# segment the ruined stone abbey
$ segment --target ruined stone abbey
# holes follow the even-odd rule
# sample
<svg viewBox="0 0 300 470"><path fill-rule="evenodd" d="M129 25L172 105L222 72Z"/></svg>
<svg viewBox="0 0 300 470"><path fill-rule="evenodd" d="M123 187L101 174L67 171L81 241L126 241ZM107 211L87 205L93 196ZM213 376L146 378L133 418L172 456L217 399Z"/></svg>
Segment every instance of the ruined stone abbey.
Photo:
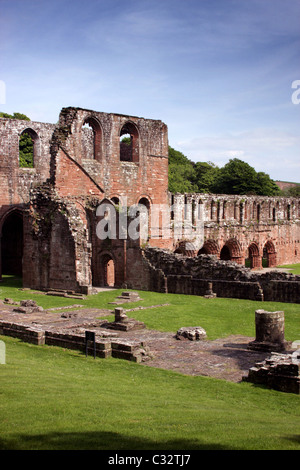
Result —
<svg viewBox="0 0 300 470"><path fill-rule="evenodd" d="M67 290L84 293L92 292L93 288L107 285L119 287L200 294L206 291L210 280L218 295L252 298L261 297L299 302L299 279L286 277L258 278L253 275L253 269L300 262L300 199L295 198L198 194L169 194L168 189L168 128L162 121L69 107L61 110L58 124L0 118L0 175L1 187L0 224L1 247L0 274L22 274L24 287L46 290ZM19 141L24 132L31 136L33 147L33 168L22 168L19 159ZM136 228L139 236L127 236L130 226ZM142 206L138 226L134 224L134 216ZM106 237L99 236L100 227L106 227ZM114 214L114 228L109 222ZM275 296L270 294L270 282ZM122 141L123 136L128 136L127 142Z"/></svg>

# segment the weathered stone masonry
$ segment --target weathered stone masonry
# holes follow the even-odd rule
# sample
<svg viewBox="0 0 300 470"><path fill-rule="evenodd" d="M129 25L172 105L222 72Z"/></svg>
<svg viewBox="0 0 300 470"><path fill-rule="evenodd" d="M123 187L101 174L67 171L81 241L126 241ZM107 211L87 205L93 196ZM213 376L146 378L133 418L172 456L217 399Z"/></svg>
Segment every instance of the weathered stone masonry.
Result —
<svg viewBox="0 0 300 470"><path fill-rule="evenodd" d="M0 192L1 196L0 217L1 250L0 273L22 274L24 287L40 289L65 289L86 293L94 286L111 285L154 290L200 294L207 289L207 281L212 281L216 295L266 299L280 298L286 301L299 301L299 278L289 276L256 278L254 273L242 266L246 263L250 268L300 262L300 198L281 198L196 194L168 194L168 139L167 126L160 121L116 114L103 113L74 107L61 109L58 125L0 118ZM159 204L170 212L170 219L159 216L154 227L144 230L143 236L136 240L120 235L120 209L138 204L145 206L150 219ZM104 216L97 213L102 203L116 210L117 236L113 239L100 240L97 234L97 224ZM21 168L19 164L19 138L26 129L33 139L34 168ZM178 236L174 222L178 213L191 227L188 237L183 233ZM198 221L203 223L203 233L196 230ZM121 136L129 136L127 144L119 142ZM159 255L153 255L151 248L158 249ZM162 262L168 253L169 263ZM211 255L205 258L199 254Z"/></svg>

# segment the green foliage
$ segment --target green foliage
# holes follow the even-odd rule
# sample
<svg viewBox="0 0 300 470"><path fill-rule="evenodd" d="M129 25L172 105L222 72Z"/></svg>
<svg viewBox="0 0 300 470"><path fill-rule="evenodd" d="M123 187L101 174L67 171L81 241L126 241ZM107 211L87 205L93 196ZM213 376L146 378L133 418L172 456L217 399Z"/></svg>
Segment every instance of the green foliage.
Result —
<svg viewBox="0 0 300 470"><path fill-rule="evenodd" d="M195 181L198 188L198 192L205 193L209 193L213 192L216 185L216 183L220 170L216 165L210 162L197 162L195 165Z"/></svg>
<svg viewBox="0 0 300 470"><path fill-rule="evenodd" d="M194 163L180 152L169 146L169 191L173 193L178 192L180 193L191 192L229 194L261 195L270 196L280 195L281 191L274 181L265 172L256 172L255 169L245 162L236 158L231 160L221 168L210 162L200 162Z"/></svg>
<svg viewBox="0 0 300 470"><path fill-rule="evenodd" d="M169 146L169 191L173 193L180 192L178 193L193 192L197 191L197 184L195 184L194 165L191 161L180 152L176 150Z"/></svg>
<svg viewBox="0 0 300 470"><path fill-rule="evenodd" d="M219 175L215 186L216 192L227 194L247 194L271 196L278 195L280 194L280 190L276 184L266 173L260 172L256 172L254 168L247 163L239 159L235 158L230 160L224 167L220 169Z"/></svg>
<svg viewBox="0 0 300 470"><path fill-rule="evenodd" d="M16 119L30 121L30 118L28 117L24 114L16 112L12 115L8 114L9 113L0 112L0 119L1 117L3 118Z"/></svg>
<svg viewBox="0 0 300 470"><path fill-rule="evenodd" d="M24 132L20 137L19 142L19 163L20 167L29 168L33 168L34 164L33 160L33 156L34 144L32 138L29 133Z"/></svg>
<svg viewBox="0 0 300 470"><path fill-rule="evenodd" d="M121 143L124 144L128 145L129 147L132 143L131 138L129 137L125 137L125 135L122 139L121 137Z"/></svg>
<svg viewBox="0 0 300 470"><path fill-rule="evenodd" d="M294 186L289 188L282 191L282 194L287 197L299 197L300 195L300 184L297 184L297 186Z"/></svg>

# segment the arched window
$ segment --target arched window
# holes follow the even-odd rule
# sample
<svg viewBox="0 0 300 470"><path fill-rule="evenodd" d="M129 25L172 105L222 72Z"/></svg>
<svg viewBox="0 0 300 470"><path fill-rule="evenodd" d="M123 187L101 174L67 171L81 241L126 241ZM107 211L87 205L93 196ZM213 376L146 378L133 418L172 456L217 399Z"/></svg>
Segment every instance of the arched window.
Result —
<svg viewBox="0 0 300 470"><path fill-rule="evenodd" d="M257 204L257 222L260 222L261 208L260 204Z"/></svg>
<svg viewBox="0 0 300 470"><path fill-rule="evenodd" d="M129 122L122 127L120 134L120 161L124 161L137 162L139 161L139 138L138 131L136 127L133 123Z"/></svg>
<svg viewBox="0 0 300 470"><path fill-rule="evenodd" d="M89 159L94 159L101 162L102 154L101 150L102 142L102 134L100 125L97 120L92 117L88 117L84 122L81 129L81 144L82 158Z"/></svg>
<svg viewBox="0 0 300 470"><path fill-rule="evenodd" d="M35 165L36 155L37 157L39 139L37 133L29 128L24 130L20 136L19 143L19 166L23 168L33 168Z"/></svg>

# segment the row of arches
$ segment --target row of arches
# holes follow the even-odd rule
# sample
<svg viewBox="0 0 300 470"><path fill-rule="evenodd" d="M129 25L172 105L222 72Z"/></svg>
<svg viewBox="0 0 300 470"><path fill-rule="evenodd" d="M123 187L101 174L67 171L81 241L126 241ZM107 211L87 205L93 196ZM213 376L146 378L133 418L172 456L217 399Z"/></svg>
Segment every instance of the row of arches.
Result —
<svg viewBox="0 0 300 470"><path fill-rule="evenodd" d="M256 242L252 242L247 248L246 253L244 253L240 244L235 238L228 240L221 248L216 240L206 240L202 248L198 251L198 255L203 254L210 254L217 255L219 259L227 261L234 261L240 264L245 263L246 266L252 268L250 269L265 267L274 267L277 263L275 246L271 240L267 240L261 249Z"/></svg>
<svg viewBox="0 0 300 470"><path fill-rule="evenodd" d="M103 134L101 126L98 120L92 117L88 117L84 122L81 128L81 152L84 158L91 159L98 161L102 161L103 150L102 146L103 138ZM119 138L119 155L120 161L135 162L139 162L139 132L137 126L131 122L127 122L121 127ZM36 164L36 160L39 152L40 144L40 139L36 131L28 127L22 131L19 137L19 166L25 168L34 168Z"/></svg>
<svg viewBox="0 0 300 470"><path fill-rule="evenodd" d="M252 200L251 197L238 200L224 198L216 199L212 198L208 200L199 199L193 196L185 195L181 197L180 203L184 202L185 212L189 203L191 208L191 217L193 225L198 217L199 221L206 214L206 222L225 222L229 220L238 222L242 224L247 222L262 223L260 222L276 223L280 220L285 220L289 221L300 216L300 203L293 201L276 200L272 199L263 201L259 200ZM178 201L178 195L175 202L175 196L171 194L171 204L173 212L172 217L174 219L174 210L175 206Z"/></svg>
<svg viewBox="0 0 300 470"><path fill-rule="evenodd" d="M98 161L102 161L103 148L102 150L103 134L101 126L98 120L92 116L85 119L81 128L81 150L83 158L93 159ZM119 155L120 161L129 162L139 162L139 132L137 126L132 122L128 120L121 128L119 134Z"/></svg>

